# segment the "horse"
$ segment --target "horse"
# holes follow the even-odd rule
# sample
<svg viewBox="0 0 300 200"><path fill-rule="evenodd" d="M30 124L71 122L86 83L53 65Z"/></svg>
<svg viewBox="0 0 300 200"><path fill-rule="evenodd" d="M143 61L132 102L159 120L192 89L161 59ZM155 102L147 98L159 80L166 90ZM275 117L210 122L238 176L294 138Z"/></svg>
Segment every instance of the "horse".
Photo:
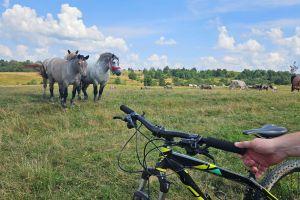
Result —
<svg viewBox="0 0 300 200"><path fill-rule="evenodd" d="M107 52L100 55L96 63L87 67L87 76L81 78L82 91L84 94L84 100L88 99L87 89L90 84L93 84L94 94L94 101L99 100L100 100L101 97L104 89L109 79L110 73L109 71L118 76L122 75L121 74L121 69L119 66L119 58L115 55L112 53ZM78 98L81 99L80 94L80 92L78 92ZM98 92L98 85L100 85L99 90Z"/></svg>
<svg viewBox="0 0 300 200"><path fill-rule="evenodd" d="M295 91L293 90L298 90L299 93L300 87L300 76L298 75L293 75L291 78L291 85L292 83L291 88L291 92Z"/></svg>
<svg viewBox="0 0 300 200"><path fill-rule="evenodd" d="M76 92L77 87L79 87L81 78L82 76L86 76L87 70L87 64L86 60L90 57L89 56L85 56L78 54L76 57L70 60L67 60L59 58L46 59L43 63L43 67L46 72L47 77L43 77L43 82L49 80L50 95L50 99L53 99L53 87L55 82L58 82L62 108L66 108L66 101L68 94L68 86L73 83L73 88L71 101L71 105L74 105L74 99Z"/></svg>

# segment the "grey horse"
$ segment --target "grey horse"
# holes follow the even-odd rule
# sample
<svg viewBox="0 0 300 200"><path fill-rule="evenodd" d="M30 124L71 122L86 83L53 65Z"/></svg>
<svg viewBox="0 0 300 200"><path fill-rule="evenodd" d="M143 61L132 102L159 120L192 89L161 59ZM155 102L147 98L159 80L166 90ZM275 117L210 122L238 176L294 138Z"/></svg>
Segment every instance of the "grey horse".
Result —
<svg viewBox="0 0 300 200"><path fill-rule="evenodd" d="M119 66L119 58L115 55L112 53L102 53L96 63L92 65L89 65L87 69L87 75L86 77L82 77L81 81L82 87L82 91L84 94L84 99L86 100L88 99L88 95L86 91L89 85L93 83L94 91L94 101L99 100L101 97L104 89L109 79L110 71L118 76L122 75L121 74L121 69ZM80 91L78 94L78 98L80 99ZM99 91L97 90L99 84L100 86Z"/></svg>
<svg viewBox="0 0 300 200"><path fill-rule="evenodd" d="M47 62L47 60L51 60L51 58L47 59L43 62L41 62L37 63L37 64L40 69L40 73L43 79L43 86L44 90L43 92L43 96L46 97L46 91L47 87L48 77L45 67L45 66L42 64ZM72 60L72 59L76 58L76 57L78 54L78 50L74 52L72 52L69 50L68 50L66 55L65 55L64 59L68 60ZM53 94L51 99L52 101L53 99ZM53 87L52 90L53 92Z"/></svg>
<svg viewBox="0 0 300 200"><path fill-rule="evenodd" d="M73 88L71 101L71 105L73 105L77 87L79 87L81 78L86 76L87 70L87 64L86 60L90 57L88 56L84 56L79 54L71 60L67 60L59 58L46 59L42 64L45 72L46 77L43 76L43 82L49 80L50 98L53 99L53 87L55 82L58 82L62 108L66 108L66 101L68 94L68 86L73 83Z"/></svg>

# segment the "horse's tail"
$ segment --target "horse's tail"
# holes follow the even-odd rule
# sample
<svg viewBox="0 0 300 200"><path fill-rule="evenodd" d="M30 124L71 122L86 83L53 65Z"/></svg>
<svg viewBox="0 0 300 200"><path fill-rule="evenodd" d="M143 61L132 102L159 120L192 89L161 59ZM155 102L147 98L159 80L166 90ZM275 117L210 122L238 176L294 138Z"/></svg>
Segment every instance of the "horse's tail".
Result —
<svg viewBox="0 0 300 200"><path fill-rule="evenodd" d="M293 84L293 81L296 76L294 73L291 77L291 84Z"/></svg>
<svg viewBox="0 0 300 200"><path fill-rule="evenodd" d="M39 73L43 78L47 79L48 77L48 75L47 75L45 67L42 62L37 62L35 63L22 66L25 68L33 69L39 72Z"/></svg>

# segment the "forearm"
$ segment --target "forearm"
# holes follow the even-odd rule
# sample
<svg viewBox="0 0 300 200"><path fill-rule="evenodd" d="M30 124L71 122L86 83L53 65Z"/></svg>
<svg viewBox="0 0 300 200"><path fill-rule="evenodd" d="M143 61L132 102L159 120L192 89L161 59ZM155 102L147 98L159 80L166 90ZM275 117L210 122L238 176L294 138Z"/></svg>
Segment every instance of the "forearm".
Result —
<svg viewBox="0 0 300 200"><path fill-rule="evenodd" d="M300 132L294 132L296 133L287 134L283 136L276 138L272 139L274 140L274 146L277 152L278 151L279 151L285 154L286 154L287 157L299 157L300 155Z"/></svg>

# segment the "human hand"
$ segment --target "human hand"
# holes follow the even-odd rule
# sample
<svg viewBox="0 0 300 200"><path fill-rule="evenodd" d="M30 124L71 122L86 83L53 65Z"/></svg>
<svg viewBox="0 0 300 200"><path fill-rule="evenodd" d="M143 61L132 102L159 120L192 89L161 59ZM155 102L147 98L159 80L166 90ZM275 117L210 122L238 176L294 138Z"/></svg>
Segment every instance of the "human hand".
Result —
<svg viewBox="0 0 300 200"><path fill-rule="evenodd" d="M269 166L279 163L284 160L287 156L286 153L279 148L277 147L277 143L272 139L265 139L257 138L251 141L237 142L236 141L235 146L241 148L247 148L247 149L246 153L242 156L242 159L245 165L249 167L250 169L255 175L258 178L266 171Z"/></svg>

